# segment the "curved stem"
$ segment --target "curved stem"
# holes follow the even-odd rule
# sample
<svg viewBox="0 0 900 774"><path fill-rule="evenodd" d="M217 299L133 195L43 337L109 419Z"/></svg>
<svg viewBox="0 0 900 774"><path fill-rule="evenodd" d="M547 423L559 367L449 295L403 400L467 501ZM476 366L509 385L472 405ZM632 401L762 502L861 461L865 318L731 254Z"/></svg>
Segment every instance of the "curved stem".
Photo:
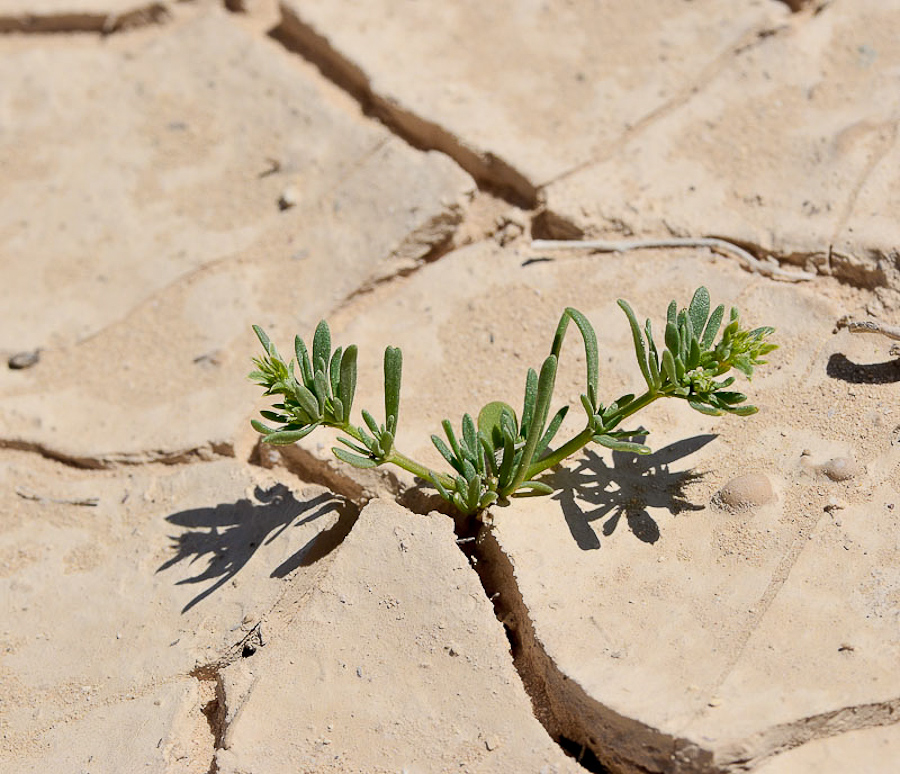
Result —
<svg viewBox="0 0 900 774"><path fill-rule="evenodd" d="M555 466L571 455L578 451L590 442L594 434L593 430L589 426L580 433L565 444L533 464L528 468L525 478L529 480L544 471Z"/></svg>
<svg viewBox="0 0 900 774"><path fill-rule="evenodd" d="M526 475L526 479L531 479L548 469L553 467L588 444L596 432L589 426L576 436L566 443L529 467ZM626 419L639 411L660 397L667 397L664 393L649 390L622 407L612 415L607 431L612 431Z"/></svg>

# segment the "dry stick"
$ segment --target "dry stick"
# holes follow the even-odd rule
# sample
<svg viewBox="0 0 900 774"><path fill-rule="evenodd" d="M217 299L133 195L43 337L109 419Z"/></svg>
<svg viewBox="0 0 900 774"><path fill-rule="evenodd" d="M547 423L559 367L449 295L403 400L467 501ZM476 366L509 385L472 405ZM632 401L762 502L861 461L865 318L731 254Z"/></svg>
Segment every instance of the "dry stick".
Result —
<svg viewBox="0 0 900 774"><path fill-rule="evenodd" d="M727 252L740 257L751 271L776 279L794 282L812 280L817 275L803 271L791 272L761 261L743 248L724 239L709 237L711 238L682 238L610 241L598 240L532 240L531 247L536 250L568 249L595 250L603 252L620 252L638 249L653 248L690 248L705 247Z"/></svg>
<svg viewBox="0 0 900 774"><path fill-rule="evenodd" d="M854 321L848 315L839 319L836 324L836 330L843 328L847 328L850 333L868 333L879 334L896 341L900 341L900 326L889 325L876 319L872 319L863 321Z"/></svg>
<svg viewBox="0 0 900 774"><path fill-rule="evenodd" d="M73 499L61 499L46 497L35 493L22 487L16 488L16 494L24 499L40 502L46 502L50 503L93 507L99 505L99 498L94 497Z"/></svg>
<svg viewBox="0 0 900 774"><path fill-rule="evenodd" d="M876 319L872 319L863 321L853 321L850 316L846 315L836 322L835 332L845 327L850 333L869 333L881 335L896 341L900 341L900 326L891 325L880 321ZM891 355L900 355L900 347L893 345L890 350Z"/></svg>

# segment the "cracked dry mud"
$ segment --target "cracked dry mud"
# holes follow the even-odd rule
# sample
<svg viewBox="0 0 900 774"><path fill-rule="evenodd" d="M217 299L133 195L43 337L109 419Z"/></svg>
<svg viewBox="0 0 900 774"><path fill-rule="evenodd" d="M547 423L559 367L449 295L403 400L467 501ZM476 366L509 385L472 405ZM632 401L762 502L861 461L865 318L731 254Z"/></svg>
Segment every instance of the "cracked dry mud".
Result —
<svg viewBox="0 0 900 774"><path fill-rule="evenodd" d="M231 0L143 3L138 0L0 0L0 309L0 352L11 365L0 377L0 772L152 772L255 774L307 771L806 772L894 772L900 747L900 421L896 401L900 369L885 341L834 329L844 314L896 323L900 312L898 0L776 0L538 4ZM671 297L685 302L700 283L753 324L774 324L780 346L746 390L762 410L750 419L704 417L678 405L653 405L643 417L654 453L645 459L590 449L550 474L560 493L495 508L481 531L452 522L422 485L399 471L356 472L334 463L326 431L289 448L260 447L248 423L264 403L245 378L260 323L283 350L327 316L337 343L360 345L359 404L378 406L383 346L401 345L406 360L398 446L437 465L429 433L492 399L518 403L526 369L541 362L562 308L579 307L599 329L603 395L634 390L639 380L619 296L656 322ZM696 248L601 253L534 251L530 238L721 238L814 279L790 285L747 271L735 258ZM583 364L575 346L564 352L556 398L577 404Z"/></svg>

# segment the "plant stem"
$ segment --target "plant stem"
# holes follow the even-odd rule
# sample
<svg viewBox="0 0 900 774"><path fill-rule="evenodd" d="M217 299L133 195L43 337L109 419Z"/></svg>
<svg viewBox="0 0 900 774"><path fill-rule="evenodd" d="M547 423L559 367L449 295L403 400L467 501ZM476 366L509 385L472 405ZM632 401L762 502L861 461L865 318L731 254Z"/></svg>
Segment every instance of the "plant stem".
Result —
<svg viewBox="0 0 900 774"><path fill-rule="evenodd" d="M454 481L449 475L436 472L401 453L395 449L385 458L384 462L394 464L426 481L430 481L432 476L436 478L446 488L451 490L454 486Z"/></svg>
<svg viewBox="0 0 900 774"><path fill-rule="evenodd" d="M596 432L589 426L576 436L557 449L530 466L526 474L526 479L532 479L544 471L555 466L588 444ZM660 397L665 397L664 393L649 390L622 407L612 415L607 431L612 431L626 419L641 410Z"/></svg>
<svg viewBox="0 0 900 774"><path fill-rule="evenodd" d="M449 489L453 488L455 482L451 476L434 471L403 454L393 448L380 464L393 464L429 482L432 476L439 480L442 485ZM348 422L341 426L335 426L340 430L364 445L363 436L355 426Z"/></svg>
<svg viewBox="0 0 900 774"><path fill-rule="evenodd" d="M588 444L593 438L594 432L590 427L586 427L583 431L560 447L530 466L526 474L525 479L530 480L542 472L556 465Z"/></svg>

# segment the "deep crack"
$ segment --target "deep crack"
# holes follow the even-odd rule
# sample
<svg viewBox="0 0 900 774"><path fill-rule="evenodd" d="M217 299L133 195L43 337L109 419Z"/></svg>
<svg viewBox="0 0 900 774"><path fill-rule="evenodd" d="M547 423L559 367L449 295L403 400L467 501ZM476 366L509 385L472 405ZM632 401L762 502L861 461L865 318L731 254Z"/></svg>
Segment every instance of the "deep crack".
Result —
<svg viewBox="0 0 900 774"><path fill-rule="evenodd" d="M163 2L151 2L121 13L105 12L30 12L6 15L0 15L0 33L37 34L87 33L105 35L167 21L172 13Z"/></svg>
<svg viewBox="0 0 900 774"><path fill-rule="evenodd" d="M418 150L439 151L450 157L472 177L480 187L523 209L532 209L539 205L539 193L537 188L525 175L494 153L472 147L444 127L419 115L374 91L367 75L358 65L336 49L327 38L301 19L290 9L282 5L280 23L269 32L270 37L316 66L325 77L351 96L359 103L364 113L379 120L396 135Z"/></svg>
<svg viewBox="0 0 900 774"><path fill-rule="evenodd" d="M126 466L133 466L157 463L168 465L176 465L210 461L220 458L233 458L235 454L233 444L229 441L210 442L201 446L167 450L163 449L134 452L112 452L94 455L73 455L39 442L0 438L0 449L9 449L37 454L42 457L77 469L88 470L108 470Z"/></svg>

